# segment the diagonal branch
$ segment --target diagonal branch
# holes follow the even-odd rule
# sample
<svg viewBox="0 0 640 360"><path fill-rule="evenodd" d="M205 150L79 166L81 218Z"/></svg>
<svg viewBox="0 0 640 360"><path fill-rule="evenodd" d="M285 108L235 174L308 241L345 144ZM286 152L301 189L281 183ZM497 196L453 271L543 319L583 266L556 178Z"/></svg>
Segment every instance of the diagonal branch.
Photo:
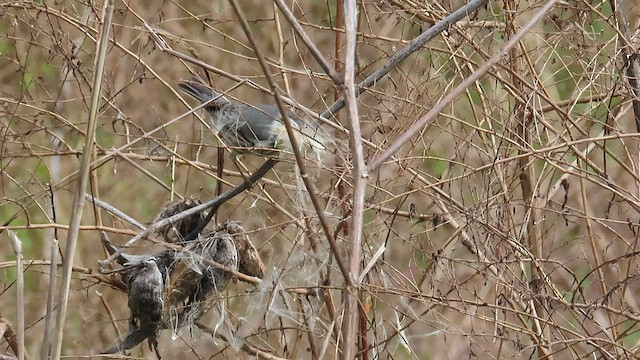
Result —
<svg viewBox="0 0 640 360"><path fill-rule="evenodd" d="M164 219L155 223L146 230L141 232L122 246L108 258L99 262L100 266L105 267L111 263L122 254L123 250L131 246L141 239L145 238L151 233L165 226L206 210L210 209L209 213L206 219L199 225L197 230L201 231L208 223L216 212L219 207L227 201L249 188L261 178L270 170L274 167L277 162L275 159L269 159L244 182L229 190L212 200L197 206L188 209L173 216Z"/></svg>
<svg viewBox="0 0 640 360"><path fill-rule="evenodd" d="M445 30L454 23L487 4L489 0L472 0L437 23L412 40L411 42L388 60L384 65L375 71L355 87L355 93L357 97L369 87L374 84L385 76L400 63L413 53L422 48L423 45ZM321 117L328 118L340 111L345 105L345 98L341 97L327 110L320 115Z"/></svg>
<svg viewBox="0 0 640 360"><path fill-rule="evenodd" d="M443 110L469 87L483 76L506 55L511 48L517 45L522 37L528 33L531 29L555 4L558 0L551 0L546 3L507 43L472 74L458 85L456 88L441 100L428 112L423 116L392 143L368 165L368 172L374 171L390 158L407 142L424 128L430 124L439 114Z"/></svg>
<svg viewBox="0 0 640 360"><path fill-rule="evenodd" d="M114 6L113 0L104 1L102 13L100 37L96 47L96 57L93 75L93 84L91 94L91 103L90 110L78 177L78 181L74 197L69 229L67 238L61 282L58 297L58 311L56 320L54 341L51 353L51 359L59 360L61 355L65 320L67 310L73 265L84 205L84 194L87 186L93 149L95 141L95 132L97 125L97 121L105 60L109 42L109 35L112 23Z"/></svg>

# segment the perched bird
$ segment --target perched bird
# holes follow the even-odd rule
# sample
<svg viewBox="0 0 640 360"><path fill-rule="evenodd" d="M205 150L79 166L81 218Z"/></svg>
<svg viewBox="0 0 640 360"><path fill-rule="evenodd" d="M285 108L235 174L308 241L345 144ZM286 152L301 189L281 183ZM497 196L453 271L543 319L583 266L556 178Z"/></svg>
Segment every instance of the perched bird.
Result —
<svg viewBox="0 0 640 360"><path fill-rule="evenodd" d="M158 330L162 320L163 302L163 293L164 287L163 276L154 257L146 258L132 270L129 276L128 293L128 305L131 312L129 330L126 336L119 344L104 351L105 354L118 352L130 349L134 347L146 339L148 339L149 345L156 353L160 359L160 355L156 338Z"/></svg>
<svg viewBox="0 0 640 360"><path fill-rule="evenodd" d="M261 104L252 105L231 101L223 95L216 92L205 85L196 78L179 82L179 89L202 103L207 103L204 107L211 117L213 127L225 144L232 149L232 159L237 154L250 153L272 157L278 154L278 150L291 152L293 148L288 136L278 106ZM324 142L319 134L292 112L288 111L287 115L295 133L296 142L302 152L311 151L318 159L321 152L325 150Z"/></svg>

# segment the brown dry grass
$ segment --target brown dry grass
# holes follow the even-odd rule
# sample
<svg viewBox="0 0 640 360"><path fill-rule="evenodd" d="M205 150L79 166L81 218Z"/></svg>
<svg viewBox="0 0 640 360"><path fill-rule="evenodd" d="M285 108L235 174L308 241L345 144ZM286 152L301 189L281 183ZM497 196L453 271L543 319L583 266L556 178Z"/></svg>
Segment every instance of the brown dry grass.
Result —
<svg viewBox="0 0 640 360"><path fill-rule="evenodd" d="M498 64L441 113L436 122L417 135L368 179L362 259L363 269L383 244L387 249L362 281L360 327L367 340L358 344L362 358L428 359L489 358L631 358L638 353L638 234L640 223L638 146L632 104L623 68L629 47L620 16L626 16L632 32L638 21L634 7L615 14L609 2L556 7ZM144 19L175 50L265 87L267 82L228 2L137 2L117 2L96 136L96 162L90 193L143 223L148 223L167 201L188 196L210 199L215 196L217 139L192 114L151 134L147 133L189 110L175 92L177 81L203 70L157 49L140 19ZM23 240L26 263L27 352L34 358L42 349L48 270L45 261L53 238L64 244L86 124L100 4L61 0L47 8L36 2L0 2L0 221ZM160 336L160 348L166 359L249 358L242 342L281 358L338 357L344 282L311 206L299 200L291 163L281 163L258 185L223 206L216 221L241 220L267 264L267 275L257 290L241 283L228 287L220 311L211 311L202 321L227 340L215 339L198 329L183 330L175 340L167 330ZM375 145L364 149L369 162L493 54L526 22L541 3L496 1L428 43L360 97L362 137ZM97 277L97 261L105 258L96 229L105 228L115 243L123 244L137 229L109 212L87 204L79 243L62 354L73 357L90 356L111 345L127 327L126 296ZM295 101L320 113L333 102L335 88L271 2L242 2L242 7L283 92ZM360 2L357 80L365 78L422 31L460 6L462 2L416 1ZM351 208L352 164L346 133L331 129L330 153L321 165L309 161L325 214L346 258L348 230L339 226ZM318 48L332 61L336 52L335 2L299 1L294 4L295 14ZM5 237L1 278L0 315L16 323L15 264ZM273 103L273 96L242 84L229 94L243 101ZM335 315L328 311L327 297L302 295L292 289L314 289L323 285L334 302ZM242 178L228 160L222 181L237 184ZM238 82L210 73L216 89L230 89ZM155 357L145 343L132 351L133 356ZM242 160L252 172L262 161L248 156ZM149 241L136 244L135 252L148 251ZM318 250L310 248L311 233L318 238ZM118 155L113 150L141 138ZM346 124L345 114L330 121Z"/></svg>

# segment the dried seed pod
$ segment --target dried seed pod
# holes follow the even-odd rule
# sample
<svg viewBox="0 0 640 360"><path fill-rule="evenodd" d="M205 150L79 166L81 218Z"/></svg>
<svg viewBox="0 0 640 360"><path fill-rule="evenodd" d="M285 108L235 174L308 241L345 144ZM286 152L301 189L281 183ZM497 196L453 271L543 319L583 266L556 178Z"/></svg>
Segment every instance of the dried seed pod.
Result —
<svg viewBox="0 0 640 360"><path fill-rule="evenodd" d="M175 263L169 276L167 285L164 292L164 297L168 310L173 306L181 304L193 294L199 286L204 275L199 271L195 271L189 263L190 261L182 257L180 257Z"/></svg>
<svg viewBox="0 0 640 360"><path fill-rule="evenodd" d="M239 222L228 220L219 227L218 231L224 231L232 236L238 253L238 271L246 275L257 277L261 279L263 278L265 270L265 266L261 259L259 254L250 239L245 230L241 227Z"/></svg>
<svg viewBox="0 0 640 360"><path fill-rule="evenodd" d="M132 323L138 327L153 327L157 325L161 318L163 299L163 291L164 285L163 278L155 259L152 257L141 264L130 276L128 298L128 304L131 311Z"/></svg>
<svg viewBox="0 0 640 360"><path fill-rule="evenodd" d="M262 278L265 271L265 267L257 251L246 232L238 222L228 221L223 224L215 231L201 232L195 240L185 241L186 237L192 233L206 217L200 213L158 229L158 236L170 243L177 243L185 247L182 251L170 249L151 255L133 255L121 253L117 260L122 266L123 279L128 285L128 294L131 317L129 331L121 343L105 351L105 353L113 353L132 348L148 338L150 346L158 353L156 335L159 329L177 329L198 319L216 303L220 292L224 290L234 276L229 270L242 272L247 275ZM168 203L156 217L155 222L165 219L200 204L198 199L190 198L183 201ZM102 242L110 254L114 254L118 249L105 238Z"/></svg>
<svg viewBox="0 0 640 360"><path fill-rule="evenodd" d="M234 271L238 271L238 252L232 237L227 234L219 232L211 232L204 236L204 241L202 243L202 252L204 259L210 259ZM230 272L219 268L205 261L202 265L202 271L207 281L203 281L202 288L200 292L204 297L208 296L206 293L212 290L222 291L228 284L232 276Z"/></svg>
<svg viewBox="0 0 640 360"><path fill-rule="evenodd" d="M204 214L201 212L162 227L157 230L159 237L170 243L177 243L181 244L186 236L192 232L205 218ZM158 215L155 218L153 222L154 223L167 218L199 205L203 203L199 199L192 197L179 201L171 202L165 205Z"/></svg>
<svg viewBox="0 0 640 360"><path fill-rule="evenodd" d="M232 277L231 273L212 264L211 260L229 269L237 271L238 267L238 254L232 237L224 233L211 232L184 246L185 250L178 254L165 290L165 310L163 314L163 326L175 329L200 318L210 307L213 303L212 298L225 289Z"/></svg>

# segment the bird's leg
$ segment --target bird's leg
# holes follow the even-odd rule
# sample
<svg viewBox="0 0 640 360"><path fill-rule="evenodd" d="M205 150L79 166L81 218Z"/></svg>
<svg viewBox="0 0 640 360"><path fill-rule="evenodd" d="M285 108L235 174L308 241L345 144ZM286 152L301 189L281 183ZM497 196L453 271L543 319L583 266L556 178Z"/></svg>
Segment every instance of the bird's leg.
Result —
<svg viewBox="0 0 640 360"><path fill-rule="evenodd" d="M224 163L224 149L221 147L219 147L217 153L217 173L218 179L220 179L221 180L217 182L216 189L216 197L220 196L221 193L222 195L223 184L223 180L222 182L223 177ZM217 217L213 220L217 223Z"/></svg>
<svg viewBox="0 0 640 360"><path fill-rule="evenodd" d="M243 178L244 182L248 180L247 176L243 172L238 159L239 153L235 150L230 150L230 154L229 157ZM217 174L220 179L222 179L223 172L224 166L224 150L221 146L218 149L218 160L217 165L218 163L217 170L218 168ZM222 192L222 185L220 182L217 188L217 192L216 196L220 196ZM218 138L224 138L219 133Z"/></svg>
<svg viewBox="0 0 640 360"><path fill-rule="evenodd" d="M239 163L238 156L240 155L237 151L233 150L231 150L230 153L230 158L233 163L237 165Z"/></svg>
<svg viewBox="0 0 640 360"><path fill-rule="evenodd" d="M247 182L250 180L248 178L243 171L239 161L238 156L241 155L237 151L233 150L231 150L230 155L230 159L234 164L236 168L240 173L244 181Z"/></svg>

